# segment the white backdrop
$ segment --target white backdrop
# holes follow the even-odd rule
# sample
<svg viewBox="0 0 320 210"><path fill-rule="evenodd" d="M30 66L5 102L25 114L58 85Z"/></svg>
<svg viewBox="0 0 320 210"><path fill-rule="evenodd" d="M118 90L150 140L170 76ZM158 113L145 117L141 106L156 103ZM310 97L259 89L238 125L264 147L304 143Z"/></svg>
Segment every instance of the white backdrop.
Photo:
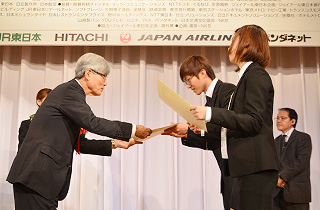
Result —
<svg viewBox="0 0 320 210"><path fill-rule="evenodd" d="M12 186L5 180L17 150L17 134L21 121L36 112L35 96L39 89L45 87L54 88L59 84L73 78L75 62L84 52L94 52L106 57L111 67L111 73L107 80L108 84L101 97L87 97L88 102L97 116L141 124L151 128L156 128L183 120L161 101L157 94L156 79L160 79L193 105L204 104L204 96L199 97L185 87L179 77L179 66L188 55L204 55L210 60L218 78L236 84L238 75L233 71L236 67L229 63L226 55L227 47L5 47L1 46L0 51L0 195L0 210L10 210L14 208ZM159 136L147 141L142 145L137 145L126 150L116 149L111 157L103 157L88 155L75 155L74 160L71 186L68 196L63 202L59 202L59 210L86 210L90 209L109 210L222 210L222 199L219 193L220 174L212 152L182 146L180 139L164 136ZM272 52L272 63L267 69L271 76L275 90L274 117L276 117L278 107L290 107L295 108L299 116L297 129L308 133L312 136L313 150L311 160L312 201L311 210L320 209L320 166L320 147L319 142L320 126L320 67L319 48L291 48L273 47ZM92 134L88 134L89 138L105 138ZM274 136L280 135L274 125Z"/></svg>

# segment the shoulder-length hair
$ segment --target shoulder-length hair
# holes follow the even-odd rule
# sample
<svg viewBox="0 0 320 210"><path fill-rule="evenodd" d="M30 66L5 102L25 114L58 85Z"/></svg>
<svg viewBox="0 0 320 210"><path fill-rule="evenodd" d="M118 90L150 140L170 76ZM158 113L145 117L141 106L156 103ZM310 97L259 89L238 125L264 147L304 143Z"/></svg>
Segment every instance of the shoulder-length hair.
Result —
<svg viewBox="0 0 320 210"><path fill-rule="evenodd" d="M228 55L229 55L234 44L235 38L238 36L239 40L235 55L235 59L241 62L245 61L246 62L251 61L256 62L264 68L265 68L269 65L271 58L269 45L267 33L260 26L254 25L246 25L239 28L235 31L234 38L228 51Z"/></svg>

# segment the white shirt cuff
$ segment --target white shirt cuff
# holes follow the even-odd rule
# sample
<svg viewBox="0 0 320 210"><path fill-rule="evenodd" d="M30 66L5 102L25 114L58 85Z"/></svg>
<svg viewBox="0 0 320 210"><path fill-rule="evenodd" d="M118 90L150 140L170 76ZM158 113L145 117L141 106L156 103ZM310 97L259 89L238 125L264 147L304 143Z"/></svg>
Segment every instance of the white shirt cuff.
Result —
<svg viewBox="0 0 320 210"><path fill-rule="evenodd" d="M205 131L203 130L201 130L201 136L204 137L205 135Z"/></svg>
<svg viewBox="0 0 320 210"><path fill-rule="evenodd" d="M132 124L132 132L131 137L132 139L135 135L136 129L136 125L134 124Z"/></svg>
<svg viewBox="0 0 320 210"><path fill-rule="evenodd" d="M208 122L210 122L211 118L211 107L206 107L206 117L205 121Z"/></svg>

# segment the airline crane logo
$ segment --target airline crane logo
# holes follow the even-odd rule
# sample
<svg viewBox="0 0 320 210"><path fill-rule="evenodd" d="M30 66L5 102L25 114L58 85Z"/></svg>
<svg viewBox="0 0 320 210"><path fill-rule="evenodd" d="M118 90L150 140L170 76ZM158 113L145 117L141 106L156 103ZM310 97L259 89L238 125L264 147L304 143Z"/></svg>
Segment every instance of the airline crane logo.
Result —
<svg viewBox="0 0 320 210"><path fill-rule="evenodd" d="M122 32L124 33L121 33L120 37L120 41L123 43L129 43L131 40L131 34L127 32Z"/></svg>

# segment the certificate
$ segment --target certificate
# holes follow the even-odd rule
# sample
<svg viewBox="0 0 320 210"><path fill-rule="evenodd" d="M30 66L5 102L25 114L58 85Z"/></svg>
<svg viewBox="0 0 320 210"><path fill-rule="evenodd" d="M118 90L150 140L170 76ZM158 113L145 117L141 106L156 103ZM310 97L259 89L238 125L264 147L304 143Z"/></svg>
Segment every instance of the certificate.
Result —
<svg viewBox="0 0 320 210"><path fill-rule="evenodd" d="M159 128L152 130L152 134L146 138L145 139L141 139L135 136L136 137L133 137L134 140L139 141L144 141L154 137L164 132L164 130L169 129L167 128L173 127L177 125L177 124L178 123L167 126Z"/></svg>
<svg viewBox="0 0 320 210"><path fill-rule="evenodd" d="M198 127L207 132L206 123L204 120L198 120L195 118L190 110L191 105L184 99L166 85L161 81L158 79L157 83L159 96L163 102L164 102L182 117L188 122Z"/></svg>

